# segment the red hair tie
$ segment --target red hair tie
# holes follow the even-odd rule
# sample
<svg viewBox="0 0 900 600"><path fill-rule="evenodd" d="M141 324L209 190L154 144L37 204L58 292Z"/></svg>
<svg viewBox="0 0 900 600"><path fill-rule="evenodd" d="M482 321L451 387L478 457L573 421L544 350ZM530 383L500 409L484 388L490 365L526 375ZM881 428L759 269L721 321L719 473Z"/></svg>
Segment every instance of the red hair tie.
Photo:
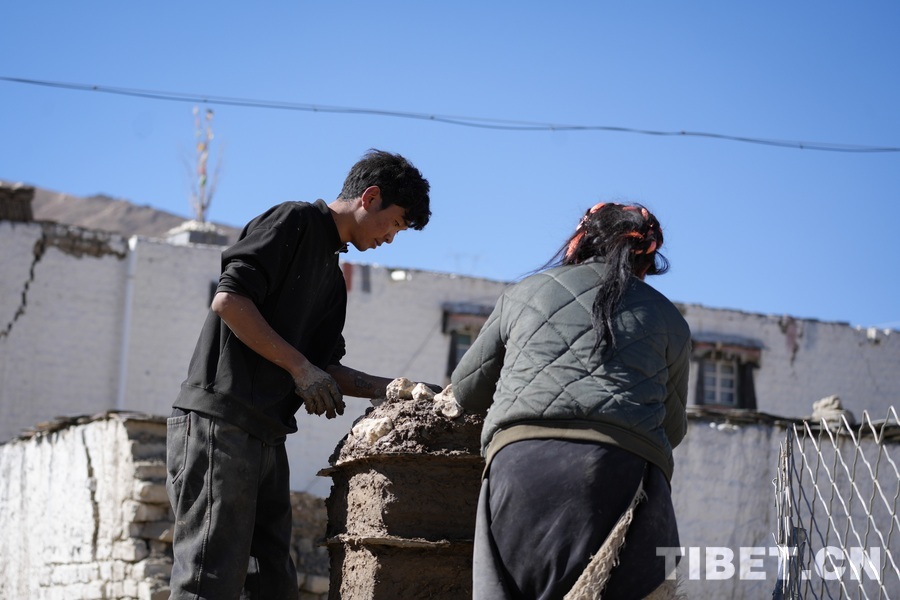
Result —
<svg viewBox="0 0 900 600"><path fill-rule="evenodd" d="M569 242L565 256L566 260L569 260L574 254L580 241L584 235L584 227L586 224L589 216L596 212L606 204L605 202L601 202L594 205L581 219L576 229L576 234Z"/></svg>
<svg viewBox="0 0 900 600"><path fill-rule="evenodd" d="M655 251L658 246L657 242L654 238L647 249L637 249L633 250L633 254L649 254ZM625 206L624 210L636 211L640 210L641 214L645 221L649 220L649 213L646 208L642 207L639 208L635 206ZM632 237L641 240L645 238L644 234L637 232L629 232L625 237ZM655 228L652 224L648 228L650 232Z"/></svg>
<svg viewBox="0 0 900 600"><path fill-rule="evenodd" d="M632 249L633 254L649 254L655 251L658 246L656 239L652 239L650 243L649 247L645 249ZM635 238L641 241L645 240L645 235L638 232L630 232L626 234L625 233L625 237Z"/></svg>
<svg viewBox="0 0 900 600"><path fill-rule="evenodd" d="M575 234L568 244L565 256L565 260L570 260L575 253L579 244L584 236L584 227L586 226L589 216L601 209L607 203L601 202L595 205L583 216L578 225ZM637 249L631 250L635 254L649 254L655 251L659 245L655 238L650 243L647 249ZM643 207L631 206L623 206L623 210L636 211L640 212L645 221L649 220L650 215L647 209ZM633 231L625 234L625 237L631 237L643 241L646 236L639 232ZM652 232L656 227L651 224L648 229Z"/></svg>

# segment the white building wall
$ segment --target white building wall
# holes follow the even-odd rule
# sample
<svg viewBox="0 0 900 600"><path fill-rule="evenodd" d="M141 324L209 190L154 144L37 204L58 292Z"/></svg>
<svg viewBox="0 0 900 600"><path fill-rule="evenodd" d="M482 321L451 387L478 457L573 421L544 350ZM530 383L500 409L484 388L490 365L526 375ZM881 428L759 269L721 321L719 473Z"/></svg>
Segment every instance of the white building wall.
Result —
<svg viewBox="0 0 900 600"><path fill-rule="evenodd" d="M797 319L787 316L771 316L708 308L697 305L684 305L684 311L694 336L709 334L727 334L757 341L762 346L761 365L754 373L757 403L757 410L780 416L799 418L811 416L814 402L831 395L839 395L844 407L859 417L865 409L875 418L883 418L890 406L900 406L900 332L892 330L858 330L846 324ZM695 382L692 377L692 393Z"/></svg>
<svg viewBox="0 0 900 600"><path fill-rule="evenodd" d="M739 573L721 582L708 577L706 566L707 551L711 548L727 548L736 555L732 563L739 570L740 547L775 547L773 536L776 525L773 481L778 464L779 444L785 440L785 428L759 424L732 425L719 421L692 420L686 438L674 451L675 467L672 483L673 501L678 522L681 546L685 548L685 557L679 569L681 591L689 598L747 600L771 597L777 577L777 558L766 558L762 565L765 576L762 580L742 579Z"/></svg>
<svg viewBox="0 0 900 600"><path fill-rule="evenodd" d="M493 307L506 284L501 282L434 272L402 270L376 266L354 264L348 303L348 313L345 334L348 351L344 363L360 370L392 377L404 376L416 381L422 381L442 385L449 383L446 373L450 346L450 336L442 332L443 304L449 301ZM360 274L368 269L371 291L363 291ZM392 279L392 273L398 273L399 280Z"/></svg>
<svg viewBox="0 0 900 600"><path fill-rule="evenodd" d="M0 314L0 440L8 438L23 429L57 415L98 412L108 409L116 391L119 360L124 265L127 246L123 238L60 226L0 222Z"/></svg>
<svg viewBox="0 0 900 600"><path fill-rule="evenodd" d="M0 328L11 322L10 334L0 338L0 441L8 440L37 423L61 415L89 414L114 409L168 415L182 381L209 306L211 287L219 276L221 247L199 245L179 246L160 240L135 237L129 239L76 228L0 221L0 290ZM388 377L402 376L444 385L450 338L441 332L442 303L448 301L493 304L505 284L501 282L411 270L403 281L392 281L390 268L365 265L347 265L352 277L345 337L349 351L344 363L359 370ZM292 462L292 489L327 496L330 482L316 475L349 427L370 406L367 400L348 398L345 416L330 420L299 413L300 432L287 440ZM109 251L96 256L64 251L51 243L35 263L35 248L46 235L45 228L58 237L73 236ZM370 292L363 291L363 268L369 271ZM15 316L27 285L27 301L20 317Z"/></svg>
<svg viewBox="0 0 900 600"><path fill-rule="evenodd" d="M167 415L181 383L209 305L211 283L218 279L221 248L197 245L175 246L160 240L121 237L62 226L0 221L0 343L0 442L35 424L58 415L76 415L118 408ZM865 332L840 324L686 305L681 306L694 333L738 336L756 341L762 349L760 367L754 371L759 411L790 417L810 416L813 402L836 393L846 408L859 416L865 408L876 419L900 401L900 332ZM493 306L506 283L425 271L410 271L395 280L391 268L374 265L346 264L350 285L345 335L348 351L344 364L377 375L445 384L450 337L441 331L442 303L449 302ZM327 496L329 481L316 475L342 436L369 405L366 400L349 398L345 416L331 420L299 413L300 432L288 438L293 489ZM34 257L44 238L45 250Z"/></svg>
<svg viewBox="0 0 900 600"><path fill-rule="evenodd" d="M392 378L401 377L442 385L447 383L446 372L450 343L450 336L441 332L442 304L448 301L473 303L493 306L505 285L501 282L430 272L404 270L406 276L398 281L391 278L394 269L379 266L352 264L343 266L350 282L347 320L343 331L348 352L342 361L346 366L374 375ZM292 489L327 497L331 484L330 479L317 476L318 471L328 465L328 459L337 444L370 405L367 400L348 398L344 416L331 420L307 415L302 409L298 414L299 433L288 437L287 444L292 470ZM367 277L369 291L365 291L364 282Z"/></svg>
<svg viewBox="0 0 900 600"><path fill-rule="evenodd" d="M126 361L127 365L125 390L119 408L163 415L167 415L187 373L189 362L210 304L212 286L219 279L221 248L213 246L175 246L160 240L133 237L134 271Z"/></svg>

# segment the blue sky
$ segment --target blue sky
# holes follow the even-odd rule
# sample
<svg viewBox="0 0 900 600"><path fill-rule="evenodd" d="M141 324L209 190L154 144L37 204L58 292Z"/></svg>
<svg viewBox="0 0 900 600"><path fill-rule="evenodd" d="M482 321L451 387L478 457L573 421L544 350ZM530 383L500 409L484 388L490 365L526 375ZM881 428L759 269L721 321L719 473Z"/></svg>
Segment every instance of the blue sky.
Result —
<svg viewBox="0 0 900 600"><path fill-rule="evenodd" d="M79 2L7 2L0 45L0 77L286 103L536 123L616 127L861 146L900 147L900 2L493 2L462 0L451 2ZM673 300L714 307L900 329L897 235L900 207L900 152L854 153L771 146L695 136L663 136L611 131L510 131L364 113L341 114L214 104L212 163L221 155L221 172L208 219L238 226L278 201L336 198L348 167L372 146L405 154L432 183L433 220L424 231L401 234L391 247L346 256L350 260L512 281L545 263L571 232L584 210L600 200L642 202L658 215L664 227L671 272L649 281ZM190 217L188 168L194 148L193 101L170 101L0 81L0 178L76 195L103 194Z"/></svg>

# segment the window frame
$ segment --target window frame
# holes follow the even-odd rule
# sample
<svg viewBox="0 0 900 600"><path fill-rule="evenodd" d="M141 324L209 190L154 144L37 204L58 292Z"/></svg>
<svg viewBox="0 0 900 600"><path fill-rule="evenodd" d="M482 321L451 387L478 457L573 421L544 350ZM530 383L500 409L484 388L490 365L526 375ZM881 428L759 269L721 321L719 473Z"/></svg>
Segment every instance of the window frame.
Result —
<svg viewBox="0 0 900 600"><path fill-rule="evenodd" d="M446 381L449 382L451 375L465 352L474 342L494 307L468 303L445 303L442 307L443 311L442 322L442 333L450 335L446 377ZM468 337L468 345L461 351L460 346L463 337Z"/></svg>
<svg viewBox="0 0 900 600"><path fill-rule="evenodd" d="M697 366L694 405L728 409L744 409L755 410L757 406L754 382L754 369L759 368L762 344L754 340L721 335L709 334L695 337L692 341L693 346L692 357ZM727 379L721 369L726 366L732 367L732 384L733 402L722 402L722 392L729 389L721 384ZM708 399L707 379L708 369L712 364L715 368L713 380L714 387L712 400Z"/></svg>
<svg viewBox="0 0 900 600"><path fill-rule="evenodd" d="M707 406L711 405L735 408L740 406L740 400L738 381L738 365L736 360L712 359L706 359L699 361L699 377L703 378L703 394L700 404ZM730 396L730 401L726 401L726 396Z"/></svg>

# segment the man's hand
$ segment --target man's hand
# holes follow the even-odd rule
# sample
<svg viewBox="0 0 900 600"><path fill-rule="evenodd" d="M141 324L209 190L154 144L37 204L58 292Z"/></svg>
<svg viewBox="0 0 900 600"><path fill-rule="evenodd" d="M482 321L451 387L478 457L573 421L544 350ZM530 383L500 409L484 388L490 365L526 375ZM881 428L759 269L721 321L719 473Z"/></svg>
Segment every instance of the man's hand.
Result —
<svg viewBox="0 0 900 600"><path fill-rule="evenodd" d="M300 374L294 377L295 393L302 398L308 414L325 415L328 419L333 418L344 413L345 404L343 400L343 396L335 380L328 374L310 363L307 364Z"/></svg>
<svg viewBox="0 0 900 600"><path fill-rule="evenodd" d="M344 408L343 396L335 380L328 374L313 365L294 347L286 342L265 320L257 307L249 298L228 292L217 292L210 307L246 346L261 356L282 368L292 375L295 387L295 393L302 398L309 413L319 415L325 413L328 418L335 418L337 414L343 414Z"/></svg>

